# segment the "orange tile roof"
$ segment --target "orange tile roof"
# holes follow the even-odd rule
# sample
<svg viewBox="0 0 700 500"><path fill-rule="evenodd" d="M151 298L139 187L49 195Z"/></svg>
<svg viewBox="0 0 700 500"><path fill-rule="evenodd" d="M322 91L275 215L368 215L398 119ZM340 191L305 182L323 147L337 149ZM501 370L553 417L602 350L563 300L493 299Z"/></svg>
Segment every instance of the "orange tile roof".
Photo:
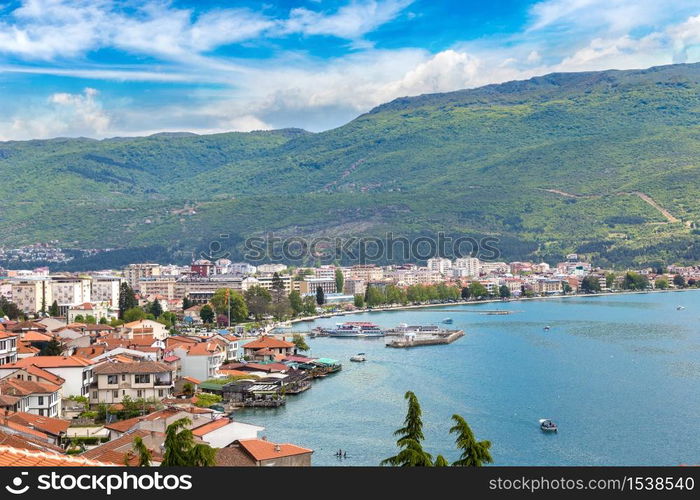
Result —
<svg viewBox="0 0 700 500"><path fill-rule="evenodd" d="M33 394L50 394L60 390L61 386L53 384L34 381L23 380L15 378L6 378L1 380L0 381L0 392L3 394L7 394L15 396L27 396Z"/></svg>
<svg viewBox="0 0 700 500"><path fill-rule="evenodd" d="M191 382L197 385L201 384L201 382L200 380L190 376L186 376L182 379L185 380L189 382Z"/></svg>
<svg viewBox="0 0 700 500"><path fill-rule="evenodd" d="M180 408L166 408L143 416L136 417L129 419L115 422L105 425L104 428L117 431L118 432L126 432L141 421L151 421L172 416L182 411Z"/></svg>
<svg viewBox="0 0 700 500"><path fill-rule="evenodd" d="M252 349L275 348L292 348L296 346L293 343L266 336L264 336L259 339L245 344L243 349Z"/></svg>
<svg viewBox="0 0 700 500"><path fill-rule="evenodd" d="M74 354L81 357L88 359L98 356L102 354L106 351L106 347L98 345L93 345L86 347L79 347L75 350Z"/></svg>
<svg viewBox="0 0 700 500"><path fill-rule="evenodd" d="M33 342L47 342L51 340L52 336L37 331L33 331L29 330L31 331L26 331L22 337L22 341Z"/></svg>
<svg viewBox="0 0 700 500"><path fill-rule="evenodd" d="M13 421L0 419L0 427L6 427L13 430L17 431L23 434L28 434L42 439L43 440L47 440L50 438L47 434L37 430L31 428Z"/></svg>
<svg viewBox="0 0 700 500"><path fill-rule="evenodd" d="M40 378L50 383L58 385L62 385L65 381L63 378L34 365L30 365L23 368L23 370L29 374ZM11 377L14 373L10 375Z"/></svg>
<svg viewBox="0 0 700 500"><path fill-rule="evenodd" d="M37 451L17 448L4 445L0 447L0 467L6 467L10 466L21 467L41 466L45 467L66 466L108 466L109 464L83 458L58 454L45 451Z"/></svg>
<svg viewBox="0 0 700 500"><path fill-rule="evenodd" d="M32 365L42 368L67 367L74 367L89 366L95 363L93 361L77 356L33 356L31 357L23 358L18 360L13 364L4 365L3 368L21 368Z"/></svg>
<svg viewBox="0 0 700 500"><path fill-rule="evenodd" d="M201 437L209 433L226 426L232 422L227 418L219 418L198 427L192 430L193 435Z"/></svg>
<svg viewBox="0 0 700 500"><path fill-rule="evenodd" d="M8 421L17 423L48 434L57 435L65 433L70 425L70 422L61 419L36 415L24 412L11 412L8 414L0 417L0 422L2 422L5 417Z"/></svg>
<svg viewBox="0 0 700 500"><path fill-rule="evenodd" d="M138 466L138 455L133 452L133 442L135 437L141 437L145 445L151 452L153 461L162 462L163 458L160 449L160 445L165 441L165 433L157 432L152 433L148 430L136 430L84 452L80 456L85 458L113 464L123 466L127 460L130 466Z"/></svg>
<svg viewBox="0 0 700 500"><path fill-rule="evenodd" d="M17 346L17 353L20 354L30 354L34 355L40 352L40 349L34 347L27 343L23 342L19 342Z"/></svg>
<svg viewBox="0 0 700 500"><path fill-rule="evenodd" d="M221 352L222 350L221 346L215 343L207 342L200 342L189 347L188 351L188 355L193 356L207 356L213 354L217 352Z"/></svg>
<svg viewBox="0 0 700 500"><path fill-rule="evenodd" d="M63 452L62 448L56 445L49 443L44 440L37 439L24 435L12 434L0 431L0 446L9 446L22 449L33 450L41 449L50 451Z"/></svg>
<svg viewBox="0 0 700 500"><path fill-rule="evenodd" d="M277 444L261 439L250 439L237 441L256 461L261 461L284 457L304 454L309 453L313 453L313 450L301 447L291 444Z"/></svg>

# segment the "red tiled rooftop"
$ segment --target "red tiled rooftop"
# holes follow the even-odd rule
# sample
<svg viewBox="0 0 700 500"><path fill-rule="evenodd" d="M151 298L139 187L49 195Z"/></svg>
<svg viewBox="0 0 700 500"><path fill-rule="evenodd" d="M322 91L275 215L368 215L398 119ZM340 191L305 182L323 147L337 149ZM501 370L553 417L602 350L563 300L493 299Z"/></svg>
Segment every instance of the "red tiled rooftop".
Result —
<svg viewBox="0 0 700 500"><path fill-rule="evenodd" d="M45 451L22 449L4 445L0 447L0 467L28 467L37 466L46 467L67 466L71 467L80 466L104 466L108 465L101 462L78 457L57 454Z"/></svg>
<svg viewBox="0 0 700 500"><path fill-rule="evenodd" d="M259 339L250 342L243 345L244 349L252 349L275 348L292 348L296 346L293 343L266 336L264 336Z"/></svg>
<svg viewBox="0 0 700 500"><path fill-rule="evenodd" d="M255 460L262 461L283 457L299 455L313 452L313 450L301 447L291 444L277 444L261 439L240 440L239 443Z"/></svg>

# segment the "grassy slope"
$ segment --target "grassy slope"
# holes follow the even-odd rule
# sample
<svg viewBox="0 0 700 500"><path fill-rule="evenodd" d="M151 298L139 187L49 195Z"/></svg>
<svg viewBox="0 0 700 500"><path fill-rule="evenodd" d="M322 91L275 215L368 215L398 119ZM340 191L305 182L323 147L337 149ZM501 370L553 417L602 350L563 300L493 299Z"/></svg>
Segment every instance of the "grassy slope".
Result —
<svg viewBox="0 0 700 500"><path fill-rule="evenodd" d="M0 143L0 168L8 182L0 184L0 195L11 202L0 215L0 230L10 244L58 239L82 246L135 246L160 244L186 251L203 247L219 233L229 233L234 244L251 235L273 230L285 234L381 234L387 230L410 236L443 230L451 234L499 235L505 258L555 257L574 249L624 263L700 259L698 237L688 225L700 220L700 203L695 192L700 183L700 65L676 65L641 71L560 74L472 90L400 99L382 106L337 129L314 135L294 130L206 136L158 137L97 141L83 139ZM645 192L682 222L672 224L632 192ZM547 189L571 193L578 197L550 193Z"/></svg>

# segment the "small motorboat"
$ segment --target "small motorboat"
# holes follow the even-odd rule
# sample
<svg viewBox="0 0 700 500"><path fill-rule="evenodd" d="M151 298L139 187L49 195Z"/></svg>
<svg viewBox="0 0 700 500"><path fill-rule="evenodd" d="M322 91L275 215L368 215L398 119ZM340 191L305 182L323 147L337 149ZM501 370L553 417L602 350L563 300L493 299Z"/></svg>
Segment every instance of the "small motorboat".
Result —
<svg viewBox="0 0 700 500"><path fill-rule="evenodd" d="M550 331L551 327L548 325L544 327L544 331Z"/></svg>
<svg viewBox="0 0 700 500"><path fill-rule="evenodd" d="M557 426L552 420L548 419L540 419L539 421L541 430L544 432L555 432L559 431Z"/></svg>
<svg viewBox="0 0 700 500"><path fill-rule="evenodd" d="M366 358L365 353L359 353L355 355L350 357L350 361L355 362L365 362L366 360Z"/></svg>
<svg viewBox="0 0 700 500"><path fill-rule="evenodd" d="M453 319L448 317L448 318L443 319L442 322L444 324L451 324L453 323Z"/></svg>
<svg viewBox="0 0 700 500"><path fill-rule="evenodd" d="M676 308L676 310L681 311L679 310L684 310L685 308L684 306L678 305Z"/></svg>

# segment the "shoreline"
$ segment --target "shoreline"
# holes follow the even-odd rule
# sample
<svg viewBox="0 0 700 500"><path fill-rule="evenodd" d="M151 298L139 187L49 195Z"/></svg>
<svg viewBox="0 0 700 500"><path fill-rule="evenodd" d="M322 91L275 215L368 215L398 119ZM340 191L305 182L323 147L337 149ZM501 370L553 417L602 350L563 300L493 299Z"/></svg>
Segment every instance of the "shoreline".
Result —
<svg viewBox="0 0 700 500"><path fill-rule="evenodd" d="M436 307L454 307L458 306L500 303L508 303L525 301L573 298L591 298L627 295L659 293L698 291L700 288L687 288L683 289L652 290L636 291L627 291L587 294L555 295L536 297L528 297L513 299L506 301L499 299L489 299L478 301L461 301L454 303L440 303L430 304L385 306L374 308L370 310L366 309L347 311L342 311L341 315L381 312L385 312ZM340 316L336 313L325 314L301 318L295 318L288 321L292 324Z"/></svg>

